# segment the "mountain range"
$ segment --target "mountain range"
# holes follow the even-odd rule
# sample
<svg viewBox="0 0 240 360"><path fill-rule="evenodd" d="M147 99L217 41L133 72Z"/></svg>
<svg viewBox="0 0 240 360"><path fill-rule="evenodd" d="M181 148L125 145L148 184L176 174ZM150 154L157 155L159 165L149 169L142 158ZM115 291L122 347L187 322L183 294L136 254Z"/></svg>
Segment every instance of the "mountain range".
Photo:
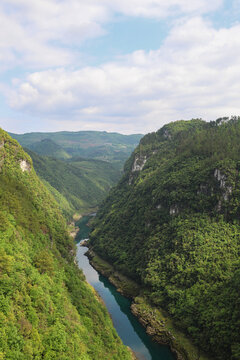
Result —
<svg viewBox="0 0 240 360"><path fill-rule="evenodd" d="M64 131L62 132L41 133L41 132L21 134L16 134L10 133L11 137L15 139L23 146L41 155L46 155L55 157L61 159L65 159L75 157L81 157L107 161L113 163L118 169L122 169L124 162L138 144L143 135L139 134L131 135L125 135L117 133L112 133L96 131L88 131L70 132Z"/></svg>

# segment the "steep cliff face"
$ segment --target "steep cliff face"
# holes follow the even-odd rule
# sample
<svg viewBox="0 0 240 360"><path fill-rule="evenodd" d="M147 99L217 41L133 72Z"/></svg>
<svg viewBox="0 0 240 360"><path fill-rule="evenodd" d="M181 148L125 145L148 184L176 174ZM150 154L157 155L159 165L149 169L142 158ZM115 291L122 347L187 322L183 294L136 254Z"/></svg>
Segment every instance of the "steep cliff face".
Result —
<svg viewBox="0 0 240 360"><path fill-rule="evenodd" d="M131 359L132 357L118 337L105 308L101 304L91 288L85 281L83 274L74 263L73 258L75 250L74 244L68 235L65 222L54 199L36 175L32 165L31 159L16 142L0 129L0 305L0 358L12 360L45 359L74 359L78 360L91 359Z"/></svg>
<svg viewBox="0 0 240 360"><path fill-rule="evenodd" d="M166 125L156 133L146 135L125 165L125 174L119 183L102 205L95 222L94 230L91 235L91 243L95 251L112 263L118 269L137 280L149 289L151 301L168 310L179 326L185 329L197 343L220 359L240 359L240 309L237 289L240 285L240 228L239 224L240 206L240 142L240 118L227 119L206 124L203 120L180 121Z"/></svg>

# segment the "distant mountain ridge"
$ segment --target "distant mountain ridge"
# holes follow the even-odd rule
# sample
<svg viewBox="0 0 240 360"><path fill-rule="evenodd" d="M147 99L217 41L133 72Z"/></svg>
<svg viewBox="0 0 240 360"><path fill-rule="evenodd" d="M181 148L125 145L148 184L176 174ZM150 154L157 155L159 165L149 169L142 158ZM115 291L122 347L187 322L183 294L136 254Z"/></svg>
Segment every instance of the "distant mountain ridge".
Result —
<svg viewBox="0 0 240 360"><path fill-rule="evenodd" d="M44 182L59 204L60 208L67 217L71 217L76 212L82 213L95 210L102 200L104 199L111 187L115 185L121 176L121 172L110 163L104 161L92 159L78 158L80 157L69 159L66 161L47 156L41 156L27 149L24 150L32 157L34 168L38 175Z"/></svg>
<svg viewBox="0 0 240 360"><path fill-rule="evenodd" d="M29 145L29 149L40 155L47 156L51 156L58 159L66 159L70 158L70 156L60 145L56 144L53 140L49 139L43 139L43 140L36 142L33 143Z"/></svg>
<svg viewBox="0 0 240 360"><path fill-rule="evenodd" d="M41 155L55 156L58 158L63 158L81 156L87 158L92 158L111 162L120 168L122 168L124 162L138 144L143 135L139 134L129 135L125 135L117 133L112 133L96 131L85 131L73 132L64 131L60 132L37 132L22 134L17 134L9 133L12 137L18 141L21 145L34 151ZM50 140L56 144L56 145L61 147L62 157L61 156L60 148L56 148L53 143L46 143L46 140ZM47 153L44 153L44 147L41 145L47 145Z"/></svg>
<svg viewBox="0 0 240 360"><path fill-rule="evenodd" d="M35 170L55 197L65 215L69 216L76 212L85 212L98 206L112 186L116 184L120 177L124 162L129 156L138 143L142 135L124 135L116 133L111 133L95 131L84 131L74 132L62 131L64 132L42 133L38 132L34 133L28 133L20 135L16 134L9 134L23 146L33 159Z"/></svg>

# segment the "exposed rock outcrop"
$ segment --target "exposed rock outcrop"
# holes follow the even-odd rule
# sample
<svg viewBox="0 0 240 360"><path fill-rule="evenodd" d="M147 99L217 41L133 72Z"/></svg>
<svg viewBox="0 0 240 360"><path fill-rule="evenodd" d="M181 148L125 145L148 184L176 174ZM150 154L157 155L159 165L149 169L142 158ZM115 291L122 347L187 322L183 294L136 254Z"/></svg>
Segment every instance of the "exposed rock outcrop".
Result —
<svg viewBox="0 0 240 360"><path fill-rule="evenodd" d="M220 182L220 188L223 188L224 189L226 185L226 175L221 173L222 172L218 169L215 169L214 173L214 177Z"/></svg>
<svg viewBox="0 0 240 360"><path fill-rule="evenodd" d="M220 189L224 190L223 191L223 197L224 201L228 201L229 200L229 196L232 194L232 190L233 190L232 186L228 185L227 183L227 179L226 175L222 173L219 169L215 169L214 173L214 177L220 182ZM218 206L218 210L220 208L221 210L221 206Z"/></svg>
<svg viewBox="0 0 240 360"><path fill-rule="evenodd" d="M177 215L179 214L179 210L178 205L175 204L175 205L170 206L169 214L172 216Z"/></svg>
<svg viewBox="0 0 240 360"><path fill-rule="evenodd" d="M31 165L25 160L20 160L20 166L22 171L25 172L25 171L30 172L31 168Z"/></svg>
<svg viewBox="0 0 240 360"><path fill-rule="evenodd" d="M173 138L172 137L172 136L168 130L166 128L163 133L164 138L169 139Z"/></svg>
<svg viewBox="0 0 240 360"><path fill-rule="evenodd" d="M145 154L144 156L140 155L136 155L132 168L131 172L141 171L143 168L147 160L147 156Z"/></svg>
<svg viewBox="0 0 240 360"><path fill-rule="evenodd" d="M133 174L137 172L140 172L143 168L147 160L147 156L145 155L141 155L137 154L135 157L132 167L131 172L129 178L129 182L128 180L129 185L131 185L134 178Z"/></svg>
<svg viewBox="0 0 240 360"><path fill-rule="evenodd" d="M160 344L169 346L174 354L177 360L184 360L189 359L183 348L179 347L179 345L176 341L175 337L172 334L167 328L165 322L160 320L158 316L156 316L156 310L152 309L153 310L147 309L143 310L137 303L133 302L131 306L131 311L138 319L141 324L146 328L146 332L156 341Z"/></svg>

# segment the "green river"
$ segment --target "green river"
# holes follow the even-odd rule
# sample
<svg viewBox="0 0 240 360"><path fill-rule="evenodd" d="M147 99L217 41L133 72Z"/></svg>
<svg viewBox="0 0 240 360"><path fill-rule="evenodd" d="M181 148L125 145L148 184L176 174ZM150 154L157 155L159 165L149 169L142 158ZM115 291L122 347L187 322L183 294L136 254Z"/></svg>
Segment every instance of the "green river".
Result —
<svg viewBox="0 0 240 360"><path fill-rule="evenodd" d="M77 259L79 267L82 269L88 282L92 285L102 298L111 316L114 325L124 344L132 348L139 360L174 360L175 358L167 346L162 346L153 341L150 336L146 334L145 329L139 322L136 317L132 314L130 309L131 301L117 292L115 287L109 282L107 278L98 273L90 264L88 258L83 255L87 252L87 247L80 246L79 242L82 240L87 238L90 230L87 224L91 216L84 216L77 222L77 226L79 226L80 230L76 238L77 243Z"/></svg>

